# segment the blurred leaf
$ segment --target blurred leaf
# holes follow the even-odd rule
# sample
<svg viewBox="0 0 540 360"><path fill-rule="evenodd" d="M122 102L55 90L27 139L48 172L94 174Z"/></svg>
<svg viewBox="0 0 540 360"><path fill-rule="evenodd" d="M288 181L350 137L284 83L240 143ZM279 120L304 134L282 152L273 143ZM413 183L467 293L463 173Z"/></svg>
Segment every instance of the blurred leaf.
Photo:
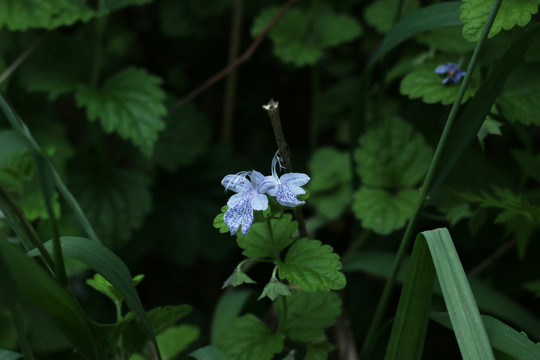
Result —
<svg viewBox="0 0 540 360"><path fill-rule="evenodd" d="M307 12L297 8L290 9L270 31L269 36L274 45L274 54L286 63L291 63L297 66L313 65L322 57L326 48L333 47L351 41L361 35L362 29L359 23L351 16L340 14L334 14L330 8L321 5L315 12ZM262 11L255 20L251 30L252 36L258 36L281 9L277 7L271 7Z"/></svg>
<svg viewBox="0 0 540 360"><path fill-rule="evenodd" d="M229 360L229 358L222 353L218 348L212 345L208 345L193 352L189 354L189 356L194 358L197 360Z"/></svg>
<svg viewBox="0 0 540 360"><path fill-rule="evenodd" d="M224 205L221 209L221 213L216 216L213 222L213 227L219 230L220 233L229 233L229 230L226 223L224 221L224 215L227 210L228 210L228 206Z"/></svg>
<svg viewBox="0 0 540 360"><path fill-rule="evenodd" d="M535 296L540 298L540 280L535 280L537 281L533 281L523 284L523 288L527 289L529 291L533 292Z"/></svg>
<svg viewBox="0 0 540 360"><path fill-rule="evenodd" d="M421 65L419 65L411 72L405 76L402 81L400 87L401 94L409 96L410 99L422 98L422 101L429 104L440 102L445 106L454 102L461 84L453 84L451 81L446 84L441 84L445 76L435 73L435 67L449 61L444 61L441 57L438 60L430 60ZM476 86L474 81L471 81L463 97L463 102L466 102L470 97L474 95Z"/></svg>
<svg viewBox="0 0 540 360"><path fill-rule="evenodd" d="M318 342L314 343L308 344L306 354L304 360L322 360L328 358L330 352L336 349L335 345L325 342Z"/></svg>
<svg viewBox="0 0 540 360"><path fill-rule="evenodd" d="M200 331L198 327L191 325L180 325L169 328L157 336L157 341L161 351L163 360L173 360L190 345L200 337Z"/></svg>
<svg viewBox="0 0 540 360"><path fill-rule="evenodd" d="M0 28L5 26L10 30L26 30L30 28L38 28L53 29L61 26L70 25L78 21L88 22L96 13L83 2L76 0L50 0L46 1L36 0L3 0L0 4Z"/></svg>
<svg viewBox="0 0 540 360"><path fill-rule="evenodd" d="M297 221L292 221L292 214L285 213L281 219L270 219L271 223L272 233L270 233L266 222L262 223L255 223L246 236L238 232L237 239L238 246L245 250L241 253L247 257L266 257L274 259L280 252L295 240L292 236L298 225ZM274 251L278 251L277 255Z"/></svg>
<svg viewBox="0 0 540 360"><path fill-rule="evenodd" d="M374 251L363 251L360 253L353 253L347 256L343 260L343 272L363 272L383 278L387 278L391 272L396 254L393 253ZM397 275L397 281L402 282L405 276L405 273L408 267L409 258L407 256L403 261Z"/></svg>
<svg viewBox="0 0 540 360"><path fill-rule="evenodd" d="M108 297L113 303L117 304L121 304L124 300L124 296L108 281L104 277L97 272L92 279L87 279L86 283L97 291ZM135 286L139 284L145 276L143 275L138 275L133 278L133 282Z"/></svg>
<svg viewBox="0 0 540 360"><path fill-rule="evenodd" d="M112 12L128 6L141 5L152 2L152 0L105 0L104 3L104 7L101 15L106 15Z"/></svg>
<svg viewBox="0 0 540 360"><path fill-rule="evenodd" d="M214 309L214 313L212 318L210 339L211 344L216 345L220 342L221 339L228 330L231 324L240 314L248 298L252 295L253 291L249 290L245 290L235 289L236 290L223 292L218 301Z"/></svg>
<svg viewBox="0 0 540 360"><path fill-rule="evenodd" d="M493 348L502 352L508 355L513 359L526 360L534 360L540 358L540 348L523 334L518 332L497 319L493 317L485 315L481 315L482 321L484 325L491 344ZM450 329L452 329L447 313L437 312L431 313L431 318L442 325Z"/></svg>
<svg viewBox="0 0 540 360"><path fill-rule="evenodd" d="M35 51L32 57L29 58L21 68L22 84L30 91L45 92L49 94L49 99L53 100L63 94L74 92L88 81L88 75L91 70L91 65L90 61L92 53L82 37L75 35L69 36L57 33L50 35Z"/></svg>
<svg viewBox="0 0 540 360"><path fill-rule="evenodd" d="M164 130L165 126L161 118L165 115L167 111L164 105L165 94L159 85L162 81L159 77L149 74L146 70L134 68L127 68L109 78L100 89L88 86L81 86L76 93L77 106L86 108L88 118L93 121L99 118L103 128L108 133L116 132L123 138L131 141L147 156L151 155L160 130Z"/></svg>
<svg viewBox="0 0 540 360"><path fill-rule="evenodd" d="M525 125L535 124L540 126L540 120L538 116L540 112L540 90L538 86L540 82L540 71L538 71L537 66L523 66L518 68L511 74L509 78L497 99L497 104L503 116L512 121L518 121Z"/></svg>
<svg viewBox="0 0 540 360"><path fill-rule="evenodd" d="M90 329L88 321L73 297L62 287L32 259L26 256L15 246L6 242L0 242L0 249L1 261L6 267L0 266L0 272L8 270L20 296L29 300L43 308L51 317L69 340L74 347L87 356L97 351L94 337ZM1 296L8 296L4 291ZM1 299L4 304L7 299ZM5 277L0 276L0 280ZM3 288L7 287L4 283Z"/></svg>
<svg viewBox="0 0 540 360"><path fill-rule="evenodd" d="M524 150L518 150L516 149L511 151L512 156L516 161L523 172L528 176L539 182L540 182L540 155L534 155Z"/></svg>
<svg viewBox="0 0 540 360"><path fill-rule="evenodd" d="M25 357L22 354L7 350L0 349L0 360L15 360L20 359Z"/></svg>
<svg viewBox="0 0 540 360"><path fill-rule="evenodd" d="M286 255L284 263L279 265L279 278L288 280L292 285L297 286L308 292L335 290L341 289L345 287L346 281L345 276L339 271L342 266L339 255L334 252L332 247L328 245L323 245L319 240L310 240L306 238L302 238L293 243Z"/></svg>
<svg viewBox="0 0 540 360"><path fill-rule="evenodd" d="M207 117L197 111L193 105L189 104L182 107L168 118L168 122L165 129L161 134L155 146L153 157L155 163L170 172L174 171L180 166L190 165L196 160L199 155L207 149L209 143L211 132L210 125Z"/></svg>
<svg viewBox="0 0 540 360"><path fill-rule="evenodd" d="M503 124L502 123L495 120L488 116L482 125L480 129L477 134L478 139L481 143L487 136L488 135L497 135L501 136L502 134L500 128Z"/></svg>
<svg viewBox="0 0 540 360"><path fill-rule="evenodd" d="M380 33L387 33L392 28L400 0L381 0L372 2L366 9L364 13L364 17L367 23L376 29ZM420 8L418 0L404 0L403 3L400 17L408 14Z"/></svg>
<svg viewBox="0 0 540 360"><path fill-rule="evenodd" d="M414 189L403 190L394 195L387 191L380 189L375 189L367 187L362 187L353 194L353 202L352 209L355 215L362 223L363 228L370 229L379 234L386 235L403 227L408 219L412 216L418 197L418 191Z"/></svg>
<svg viewBox="0 0 540 360"><path fill-rule="evenodd" d="M311 192L315 194L311 199L311 203L315 206L318 212L326 218L331 220L339 218L348 206L351 200L351 174L349 154L337 150L329 147L324 147L317 150L313 155L308 165L310 171L311 179L308 186Z"/></svg>
<svg viewBox="0 0 540 360"><path fill-rule="evenodd" d="M275 354L283 350L285 335L278 332L272 333L262 321L252 314L248 314L235 320L228 332L224 334L220 342L219 348L232 360L272 360Z"/></svg>
<svg viewBox="0 0 540 360"><path fill-rule="evenodd" d="M489 39L494 36L502 30L509 30L516 25L523 27L529 23L532 15L537 13L540 0L504 0L501 5L488 36ZM463 31L465 38L470 41L477 41L485 24L490 10L493 4L492 0L465 0L460 9L461 11L461 19L465 24Z"/></svg>
<svg viewBox="0 0 540 360"><path fill-rule="evenodd" d="M223 284L222 289L228 286L231 286L236 287L245 283L256 283L255 281L251 279L248 275L243 272L241 268L237 266L231 275L225 280Z"/></svg>
<svg viewBox="0 0 540 360"><path fill-rule="evenodd" d="M360 138L359 145L355 153L355 159L358 166L357 170L363 184L369 186L399 188L416 185L423 177L429 165L432 155L432 149L425 141L422 135L415 130L410 124L396 117L392 117L382 121L373 128L368 129L364 135Z"/></svg>
<svg viewBox="0 0 540 360"><path fill-rule="evenodd" d="M123 169L109 169L98 163L88 162L74 175L72 181L72 189L84 212L95 227L104 243L111 247L121 247L130 237L132 232L140 227L145 217L152 207L152 199L149 187L151 182L147 177L135 171Z"/></svg>
<svg viewBox="0 0 540 360"><path fill-rule="evenodd" d="M324 335L324 329L334 325L336 318L340 315L342 303L338 295L334 292L316 292L310 293L293 289L290 296L283 298L279 298L275 304L277 315L279 319L286 319L285 323L280 325L283 331L289 339L299 341L311 343L316 338Z"/></svg>
<svg viewBox="0 0 540 360"><path fill-rule="evenodd" d="M450 26L434 29L418 35L417 39L420 43L435 47L440 51L447 53L465 53L472 52L476 45L476 43L470 42L465 39L462 32L463 26Z"/></svg>

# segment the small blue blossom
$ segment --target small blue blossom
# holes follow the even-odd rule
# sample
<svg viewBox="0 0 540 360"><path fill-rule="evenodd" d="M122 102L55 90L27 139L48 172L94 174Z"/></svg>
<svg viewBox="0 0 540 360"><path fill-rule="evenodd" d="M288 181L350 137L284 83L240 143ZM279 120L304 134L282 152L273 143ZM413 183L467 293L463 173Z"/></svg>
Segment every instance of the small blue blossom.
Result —
<svg viewBox="0 0 540 360"><path fill-rule="evenodd" d="M455 84L459 83L465 75L465 71L460 70L457 64L453 63L447 63L438 66L435 70L435 73L440 74L445 74L446 78L442 80L442 84L447 84L448 82L452 82Z"/></svg>
<svg viewBox="0 0 540 360"><path fill-rule="evenodd" d="M264 194L274 185L264 179L266 179L260 172L254 170L249 172L243 172L233 175L226 175L221 182L226 190L231 190L237 193L230 198L227 203L228 209L225 214L223 219L232 235L236 234L240 226L242 235L247 234L253 222L253 210L266 210L268 206L268 199ZM248 181L247 177L251 178Z"/></svg>
<svg viewBox="0 0 540 360"><path fill-rule="evenodd" d="M272 187L268 190L268 194L275 197L276 197L277 202L284 206L293 207L306 203L303 201L299 201L296 196L299 195L305 194L305 190L301 186L305 185L310 179L310 177L302 173L287 173L278 178L277 174L276 165L282 167L281 160L277 152L272 161L272 176L267 176L265 182L267 183L271 183Z"/></svg>

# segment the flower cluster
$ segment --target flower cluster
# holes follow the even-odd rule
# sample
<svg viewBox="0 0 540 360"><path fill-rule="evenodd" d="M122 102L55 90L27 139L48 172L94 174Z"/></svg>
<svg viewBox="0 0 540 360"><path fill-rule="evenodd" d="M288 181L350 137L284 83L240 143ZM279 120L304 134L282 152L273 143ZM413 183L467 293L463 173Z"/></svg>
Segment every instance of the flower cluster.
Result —
<svg viewBox="0 0 540 360"><path fill-rule="evenodd" d="M293 207L305 203L297 199L297 195L305 194L305 190L301 186L305 185L310 179L306 174L300 173L287 173L278 178L276 166L282 167L282 161L277 152L272 161L271 172L272 176L265 176L256 170L246 171L231 175L226 175L221 182L225 189L234 191L236 194L230 197L227 203L228 209L225 214L223 219L229 230L232 235L236 234L240 226L242 235L247 234L253 222L253 210L263 211L268 208L268 199L266 194L275 197L278 203L284 206Z"/></svg>
<svg viewBox="0 0 540 360"><path fill-rule="evenodd" d="M454 63L448 63L437 66L434 73L446 75L445 79L442 80L442 84L446 85L449 81L455 84L459 83L466 73L460 69L458 65Z"/></svg>

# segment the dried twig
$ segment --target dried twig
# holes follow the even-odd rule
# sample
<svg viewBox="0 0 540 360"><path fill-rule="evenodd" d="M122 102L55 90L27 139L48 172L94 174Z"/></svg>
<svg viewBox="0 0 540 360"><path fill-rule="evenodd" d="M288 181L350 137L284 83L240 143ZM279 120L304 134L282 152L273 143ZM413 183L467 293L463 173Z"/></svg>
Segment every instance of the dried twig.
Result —
<svg viewBox="0 0 540 360"><path fill-rule="evenodd" d="M268 24L266 27L252 43L244 53L232 63L227 66L223 69L180 100L169 108L169 114L175 111L192 100L220 80L238 66L249 59L269 32L297 0L289 0L280 10L272 20Z"/></svg>
<svg viewBox="0 0 540 360"><path fill-rule="evenodd" d="M285 140L284 134L281 126L281 122L279 112L279 103L271 99L267 105L263 105L263 109L268 112L271 121L279 152L279 154L283 161L287 172L292 172L292 165L290 159L290 152L289 147ZM308 237L303 214L301 208L294 208L293 211L299 225L299 232L302 237Z"/></svg>

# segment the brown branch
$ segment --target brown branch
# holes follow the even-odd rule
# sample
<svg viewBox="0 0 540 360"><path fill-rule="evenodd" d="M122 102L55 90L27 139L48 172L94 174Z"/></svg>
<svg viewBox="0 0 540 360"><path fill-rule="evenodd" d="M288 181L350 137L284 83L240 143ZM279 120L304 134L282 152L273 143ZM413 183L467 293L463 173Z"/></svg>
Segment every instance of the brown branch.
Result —
<svg viewBox="0 0 540 360"><path fill-rule="evenodd" d="M513 248L516 244L516 239L514 238L504 244L496 250L480 263L468 272L467 275L472 276L476 276L484 271L497 260L500 258Z"/></svg>
<svg viewBox="0 0 540 360"><path fill-rule="evenodd" d="M248 60L253 54L267 34L272 29L288 10L297 0L289 0L280 10L273 19L269 22L265 28L252 43L246 51L238 58L219 72L177 102L169 108L169 113L172 113L189 102L216 83L237 67Z"/></svg>
<svg viewBox="0 0 540 360"><path fill-rule="evenodd" d="M285 140L284 134L282 129L279 111L279 103L271 99L267 105L263 105L263 109L268 112L271 121L279 152L279 155L283 161L287 172L292 172L292 165L290 159L290 152L289 147ZM298 222L300 235L303 237L308 237L308 235L303 215L301 208L293 208L293 212Z"/></svg>

